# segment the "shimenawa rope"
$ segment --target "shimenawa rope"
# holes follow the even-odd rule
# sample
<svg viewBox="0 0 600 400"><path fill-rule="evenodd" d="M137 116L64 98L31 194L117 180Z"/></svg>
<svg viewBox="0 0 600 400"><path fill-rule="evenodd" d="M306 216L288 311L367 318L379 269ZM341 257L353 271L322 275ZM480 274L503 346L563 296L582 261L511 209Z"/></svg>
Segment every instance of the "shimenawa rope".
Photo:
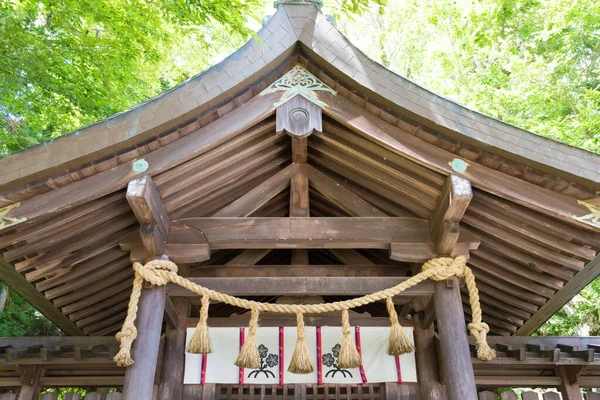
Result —
<svg viewBox="0 0 600 400"><path fill-rule="evenodd" d="M456 276L465 280L472 311L472 322L467 327L478 345L478 357L483 360L492 360L495 356L495 351L490 348L485 338L489 330L488 325L482 321L482 314L474 274L466 265L466 258L461 256L456 258L439 258L430 260L423 265L422 271L397 285L368 295L338 302L315 304L283 304L263 303L240 298L206 288L178 275L176 263L166 260L154 260L143 265L137 261L133 266L135 277L127 315L121 331L116 336L120 343L120 350L114 359L119 366L130 366L134 362L130 356L131 346L137 335L135 323L140 295L144 280L156 286L162 286L172 282L203 297L199 323L188 347L189 352L199 354L209 354L211 349L207 323L209 302L212 300L251 310L251 318L249 326L249 334L235 364L243 368L258 368L259 361L255 338L256 331L259 325L259 311L297 314L298 339L288 370L293 373L310 373L314 371L305 340L303 314L342 311L342 326L343 336L338 365L343 368L359 367L361 360L351 335L348 310L385 299L390 318L390 341L387 354L398 355L413 351L413 346L398 322L398 317L393 305L392 297L428 279L440 281Z"/></svg>

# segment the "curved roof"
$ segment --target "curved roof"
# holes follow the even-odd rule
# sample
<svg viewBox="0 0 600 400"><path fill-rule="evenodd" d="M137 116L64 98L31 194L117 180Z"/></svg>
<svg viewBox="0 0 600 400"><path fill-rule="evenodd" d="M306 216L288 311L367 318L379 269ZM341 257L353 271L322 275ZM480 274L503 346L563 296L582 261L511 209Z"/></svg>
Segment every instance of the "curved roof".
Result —
<svg viewBox="0 0 600 400"><path fill-rule="evenodd" d="M284 4L259 33L262 43L253 40L224 61L170 91L139 106L61 138L0 160L0 276L69 334L111 334L120 328L131 289L130 238L138 234L139 224L124 195L128 182L145 175L151 176L169 218L209 217L237 210L240 217L283 217L291 213L289 172L294 163L292 139L276 133L276 108L285 94L285 77L294 70L307 75L323 90L311 92L322 116L322 132L315 132L305 141L310 217L403 217L431 219L451 174L472 182L473 197L461 220L460 228L481 238L481 246L471 252L469 264L478 278L485 320L496 334L529 333L600 273L600 218L600 202L597 197L599 156L544 139L466 109L386 70L353 47L315 6ZM291 250L256 251L221 249L213 253L209 262L187 265L188 274L227 274L238 264L290 264ZM410 265L391 262L388 249L310 249L309 265L348 263L358 270L366 263L397 275L410 272Z"/></svg>
<svg viewBox="0 0 600 400"><path fill-rule="evenodd" d="M447 135L536 168L553 175L564 176L598 189L600 180L600 155L596 154L545 138L468 109L457 103L436 94L411 81L396 74L370 59L348 41L314 5L283 4L258 34L262 44L253 39L225 60L167 92L133 108L55 140L0 159L0 184L10 187L43 178L61 170L72 169L114 153L121 149L183 124L227 98L239 87L248 86L267 65L273 65L287 56L299 45L336 69L341 80L350 81L371 93L379 101L401 110L420 124L437 129Z"/></svg>

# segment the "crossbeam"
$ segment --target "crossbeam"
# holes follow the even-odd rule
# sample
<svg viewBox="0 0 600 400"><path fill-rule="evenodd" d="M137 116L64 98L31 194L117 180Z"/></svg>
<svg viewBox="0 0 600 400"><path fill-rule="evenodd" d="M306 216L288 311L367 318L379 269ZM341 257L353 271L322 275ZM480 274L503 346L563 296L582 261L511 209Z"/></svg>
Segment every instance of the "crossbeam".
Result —
<svg viewBox="0 0 600 400"><path fill-rule="evenodd" d="M192 282L216 291L236 296L252 296L258 293L262 296L281 295L326 296L339 295L350 296L365 295L400 284L410 278L402 277L275 277L242 277L226 278L220 277L218 278L189 278ZM434 291L432 282L422 282L416 286L404 291L396 296L400 297L430 296ZM167 287L168 296L181 296L188 297L198 295L175 284L170 283Z"/></svg>
<svg viewBox="0 0 600 400"><path fill-rule="evenodd" d="M429 221L416 218L392 217L375 217L271 218L209 218L185 218L173 221L181 226L187 226L202 232L212 250L223 249L249 249L253 248L270 249L339 249L354 248L391 249L390 257L397 261L425 262L435 254L435 248L429 228ZM467 232L461 232L455 250L455 254L468 254L468 250L477 248L479 244L479 237Z"/></svg>

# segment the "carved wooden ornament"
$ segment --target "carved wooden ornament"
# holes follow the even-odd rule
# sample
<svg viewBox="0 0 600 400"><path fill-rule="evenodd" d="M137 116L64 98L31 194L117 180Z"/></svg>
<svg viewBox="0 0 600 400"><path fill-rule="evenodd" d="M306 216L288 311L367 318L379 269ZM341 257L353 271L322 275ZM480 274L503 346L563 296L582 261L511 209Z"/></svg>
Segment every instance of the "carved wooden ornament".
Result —
<svg viewBox="0 0 600 400"><path fill-rule="evenodd" d="M276 111L276 129L277 133L286 132L293 137L307 137L315 130L322 132L322 109L318 106L299 95L279 106Z"/></svg>

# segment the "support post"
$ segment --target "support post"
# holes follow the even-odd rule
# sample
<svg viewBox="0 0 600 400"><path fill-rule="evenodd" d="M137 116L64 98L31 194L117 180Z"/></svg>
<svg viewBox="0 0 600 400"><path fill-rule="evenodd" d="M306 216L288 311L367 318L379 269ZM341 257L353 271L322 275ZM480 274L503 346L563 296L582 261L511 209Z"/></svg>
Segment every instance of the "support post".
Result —
<svg viewBox="0 0 600 400"><path fill-rule="evenodd" d="M579 383L579 379L585 368L585 366L579 365L559 365L556 372L561 379L561 383L559 388L563 400L583 400Z"/></svg>
<svg viewBox="0 0 600 400"><path fill-rule="evenodd" d="M166 287L143 288L140 300L136 323L138 331L138 336L132 347L132 357L136 362L126 370L123 388L124 400L152 400L153 396L155 375L157 364L166 296Z"/></svg>
<svg viewBox="0 0 600 400"><path fill-rule="evenodd" d="M19 400L37 400L41 391L42 387L40 386L39 379L44 375L44 370L38 365L31 365L25 366L17 366L17 370L20 376L20 380L22 385L18 396Z"/></svg>
<svg viewBox="0 0 600 400"><path fill-rule="evenodd" d="M426 307L426 304L418 304L417 310L421 312L415 314L414 323L415 356L421 400L445 400L444 390L441 384L439 369L439 362L435 345L435 334L433 324L426 326L424 321L427 317L421 318L422 312Z"/></svg>
<svg viewBox="0 0 600 400"><path fill-rule="evenodd" d="M435 282L434 287L434 296L436 315L437 319L444 374L448 397L448 400L477 400L477 393L474 374L469 347L459 286L457 278L452 278L444 282Z"/></svg>
<svg viewBox="0 0 600 400"><path fill-rule="evenodd" d="M183 395L183 383L185 359L186 327L186 321L188 316L189 306L189 301L186 299L174 299L173 302L177 315L178 326L171 327L167 327L161 378L159 388L159 399L181 400Z"/></svg>

